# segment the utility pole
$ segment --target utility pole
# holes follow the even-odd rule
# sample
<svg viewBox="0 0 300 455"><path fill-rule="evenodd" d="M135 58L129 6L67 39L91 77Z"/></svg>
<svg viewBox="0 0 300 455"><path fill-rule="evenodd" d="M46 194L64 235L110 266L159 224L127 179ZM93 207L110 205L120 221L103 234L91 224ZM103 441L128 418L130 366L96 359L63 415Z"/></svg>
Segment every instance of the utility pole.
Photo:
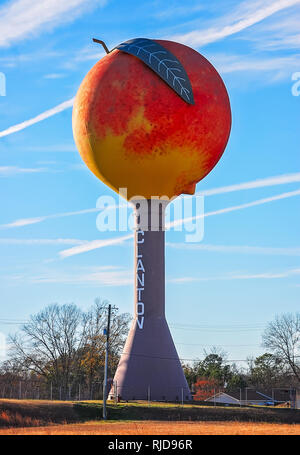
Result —
<svg viewBox="0 0 300 455"><path fill-rule="evenodd" d="M109 345L110 327L111 313L112 308L110 303L108 306L108 310L107 327L104 331L104 335L106 335L106 343L105 362L104 377L103 398L103 419L106 420L107 418L106 404L107 396L107 381L108 365ZM114 307L113 307L114 310L118 308Z"/></svg>

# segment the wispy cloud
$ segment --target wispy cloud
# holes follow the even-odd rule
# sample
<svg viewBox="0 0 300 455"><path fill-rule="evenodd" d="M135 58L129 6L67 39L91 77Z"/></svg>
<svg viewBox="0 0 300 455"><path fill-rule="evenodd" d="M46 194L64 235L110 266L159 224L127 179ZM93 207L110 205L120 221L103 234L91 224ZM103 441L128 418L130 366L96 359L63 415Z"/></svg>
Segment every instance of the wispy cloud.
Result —
<svg viewBox="0 0 300 455"><path fill-rule="evenodd" d="M299 27L300 17L300 8L294 8L291 10L285 10L277 19L277 17L265 24L261 24L255 28L255 33L253 29L247 33L247 40L252 41L257 49L264 51L275 51L288 49L290 50L295 49L299 49L300 45L300 31Z"/></svg>
<svg viewBox="0 0 300 455"><path fill-rule="evenodd" d="M22 130L41 121L53 116L73 106L74 101L74 97L40 114L35 117L21 123L17 124L2 131L0 131L0 138L4 137Z"/></svg>
<svg viewBox="0 0 300 455"><path fill-rule="evenodd" d="M163 9L160 7L159 11L154 12L153 15L156 19L166 20L167 19L174 16L180 16L180 18L190 15L192 13L198 13L196 12L202 11L206 9L206 5L202 4L197 4L193 5L189 4L188 7L186 5L176 6L173 4L166 4L166 9Z"/></svg>
<svg viewBox="0 0 300 455"><path fill-rule="evenodd" d="M77 211L61 213L57 214L50 215L32 218L29 218L19 219L7 224L0 225L1 230L2 229L6 229L20 227L38 223L42 222L49 219L60 218L64 217L80 215L99 211L100 209L96 208L92 208L90 209L86 209Z"/></svg>
<svg viewBox="0 0 300 455"><path fill-rule="evenodd" d="M69 273L53 271L46 271L35 274L25 275L19 274L6 276L2 276L2 279L12 281L14 284L28 282L26 283L40 284L57 283L69 285L83 285L121 286L132 285L133 279L133 270L119 266L105 265L105 266L76 269ZM221 275L202 277L169 277L166 281L170 283L180 284L191 283L217 281L252 280L263 280L284 279L300 276L300 268L295 268L277 272L275 271L256 273L233 273L225 275Z"/></svg>
<svg viewBox="0 0 300 455"><path fill-rule="evenodd" d="M6 47L19 40L35 36L46 29L52 29L58 25L75 19L78 15L87 11L91 6L100 5L104 5L107 1L101 0L96 2L93 0L70 0L66 1L56 0L41 0L37 1L27 0L13 0L5 3L0 9L0 47Z"/></svg>
<svg viewBox="0 0 300 455"><path fill-rule="evenodd" d="M285 248L277 247L262 247L258 246L236 245L220 245L189 243L180 243L168 242L167 246L171 248L179 249L203 251L222 253L237 254L242 254L267 255L290 256L300 256L300 247L289 247Z"/></svg>
<svg viewBox="0 0 300 455"><path fill-rule="evenodd" d="M47 218L45 217L36 217L34 218L28 218L20 219L16 220L11 223L0 225L0 228L4 229L9 228L21 227L34 224L39 223L45 220Z"/></svg>
<svg viewBox="0 0 300 455"><path fill-rule="evenodd" d="M91 241L72 238L55 238L51 239L45 238L0 238L0 245L36 246L55 246L68 245L79 246L82 247L77 249L73 248L59 252L61 257L66 257L92 250L93 249L114 245L118 245L129 239L133 239L133 234L130 235L108 240L95 240ZM300 247L268 247L241 245L219 245L196 243L183 243L167 242L166 245L169 248L188 250L205 251L210 252L234 254L243 254L285 256L300 256Z"/></svg>
<svg viewBox="0 0 300 455"><path fill-rule="evenodd" d="M22 53L24 54L17 53L13 55L10 53L7 55L1 55L0 60L0 65L4 67L14 67L21 64L26 64L26 63L31 65L33 61L42 61L64 56L63 51L50 50L47 48L42 48L37 51L29 53Z"/></svg>
<svg viewBox="0 0 300 455"><path fill-rule="evenodd" d="M43 152L47 152L45 153L52 152L56 153L59 152L76 152L76 147L74 143L60 143L62 144L58 144L35 146L22 146L22 148L21 149L17 149L18 151L31 152L39 152L37 153Z"/></svg>
<svg viewBox="0 0 300 455"><path fill-rule="evenodd" d="M103 51L98 49L103 49L100 45L95 45L95 43L81 49L81 50L77 51L72 60L72 62L95 61L99 60L104 56L107 54Z"/></svg>
<svg viewBox="0 0 300 455"><path fill-rule="evenodd" d="M86 285L90 286L95 285L100 286L115 286L113 287L131 285L133 281L133 271L123 267L106 265L106 266L97 267L86 270L75 270L71 273L44 272L39 274L30 274L30 276L26 277L18 275L10 278L16 282L22 282L26 281L35 284L40 284L57 283L69 285Z"/></svg>
<svg viewBox="0 0 300 455"><path fill-rule="evenodd" d="M172 36L172 39L193 46L202 46L225 38L238 33L260 22L274 14L280 11L300 3L300 0L277 0L275 1L258 1L253 3L245 2L235 11L233 13L231 19L228 15L223 18L223 26L222 26L222 19L218 26L211 27L206 29L196 30L184 34Z"/></svg>
<svg viewBox="0 0 300 455"><path fill-rule="evenodd" d="M244 55L223 55L215 53L207 56L216 68L221 74L245 72L258 73L262 72L267 73L269 72L274 81L274 72L282 78L287 76L290 77L291 72L296 71L299 67L300 54L281 57L273 57L269 58L265 56L258 58L249 57ZM280 79L278 76L276 80Z"/></svg>
<svg viewBox="0 0 300 455"><path fill-rule="evenodd" d="M175 226L181 225L194 220L204 217L222 214L251 207L286 198L298 195L300 195L300 190L291 192L285 193L267 198L261 199L237 206L233 206L192 217L179 219L172 222L166 224L166 228L168 229ZM76 247L61 251L59 254L62 258L82 253L104 247L122 243L128 239L133 237L133 234L124 236L113 239L102 240L98 240L92 241L84 245Z"/></svg>
<svg viewBox="0 0 300 455"><path fill-rule="evenodd" d="M257 206L274 201L296 196L300 195L300 190L295 191L283 193L275 196L261 199L247 203L235 206L233 206L218 210L209 212L199 215L191 217L181 219L168 223L167 228L170 228L175 226L179 226L186 223L205 217L217 215L227 213L234 211L245 209L251 207Z"/></svg>
<svg viewBox="0 0 300 455"><path fill-rule="evenodd" d="M253 25L280 11L300 3L300 0L278 0L266 3L261 1L250 4L247 2L242 3L237 10L219 20L224 22L223 26L212 27L205 29L194 31L181 35L172 36L171 39L195 46L203 45L220 40L248 28ZM0 39L0 45L4 43L8 43L12 37L19 37L28 33L27 26L15 27L16 31L11 31L14 27L8 25L13 20L23 24L23 18L27 13L32 20L31 15L34 16L34 20L29 28L29 34L33 30L38 29L46 23L56 18L56 19L77 7L88 3L90 0L71 0L67 3L56 0L43 0L37 4L41 8L42 12L49 11L46 15L41 14L34 8L29 9L32 4L29 0L17 0L9 4L9 3L0 10L0 18L2 13L2 18L0 21L1 34ZM226 72L239 71L258 68L271 70L273 66L277 66L284 63L294 64L295 56L268 62L262 61L232 61L223 62L223 70ZM75 98L72 98L51 109L31 119L10 127L0 132L0 138L15 133L54 115L72 106ZM84 60L92 60L101 58L104 53L91 51L90 49L84 48L75 59ZM4 29L4 34L1 25L2 20L9 29ZM105 0L100 3L105 4ZM56 16L52 16L55 11ZM26 19L24 23L27 24Z"/></svg>
<svg viewBox="0 0 300 455"><path fill-rule="evenodd" d="M5 177L7 177L16 175L20 174L37 173L44 172L48 169L42 168L23 168L16 166L0 166L0 176Z"/></svg>
<svg viewBox="0 0 300 455"><path fill-rule="evenodd" d="M65 76L65 74L61 73L50 73L43 76L45 77L43 78L48 79L57 79L64 78Z"/></svg>
<svg viewBox="0 0 300 455"><path fill-rule="evenodd" d="M64 258L79 254L101 248L114 245L120 244L124 242L129 239L133 238L133 234L131 232L131 234L115 238L102 240L101 239L92 241L82 245L76 246L72 248L65 250L59 252L59 257Z"/></svg>
<svg viewBox="0 0 300 455"><path fill-rule="evenodd" d="M300 173L294 173L292 174L284 174L279 176L269 177L247 182L204 190L203 190L195 194L199 195L209 196L213 195L252 189L287 184L296 183L300 181ZM100 211L99 207L80 210L44 216L18 219L10 223L0 225L0 229L4 229L15 228L38 223L45 221L49 219L81 215ZM236 210L239 208L245 208L252 205L257 205L256 200L249 205L247 204L231 208L221 209L221 213L228 211ZM275 200L283 197L279 196L275 196L275 199L270 200ZM181 220L177 220L178 224L182 222ZM218 214L219 210L217 213L211 212L214 214ZM287 195L291 193L283 193ZM264 199L258 201L266 201ZM292 192L291 196L295 195ZM209 217L209 214L205 215Z"/></svg>
<svg viewBox="0 0 300 455"><path fill-rule="evenodd" d="M291 269L279 272L272 272L241 274L231 274L222 276L200 277L189 277L169 278L168 282L181 284L184 283L198 282L213 281L220 281L241 280L264 279L280 279L292 277L300 275L300 267L295 269Z"/></svg>
<svg viewBox="0 0 300 455"><path fill-rule="evenodd" d="M239 191L259 188L294 183L300 182L300 173L294 173L290 174L284 174L282 175L269 177L261 179L257 179L252 181L239 183L237 184L229 185L201 191L197 193L205 196L209 196L213 195Z"/></svg>
<svg viewBox="0 0 300 455"><path fill-rule="evenodd" d="M0 245L25 245L23 246L30 245L28 246L37 245L37 246L44 245L82 245L89 242L86 240L62 238L51 239L33 238L29 239L19 238L0 238Z"/></svg>

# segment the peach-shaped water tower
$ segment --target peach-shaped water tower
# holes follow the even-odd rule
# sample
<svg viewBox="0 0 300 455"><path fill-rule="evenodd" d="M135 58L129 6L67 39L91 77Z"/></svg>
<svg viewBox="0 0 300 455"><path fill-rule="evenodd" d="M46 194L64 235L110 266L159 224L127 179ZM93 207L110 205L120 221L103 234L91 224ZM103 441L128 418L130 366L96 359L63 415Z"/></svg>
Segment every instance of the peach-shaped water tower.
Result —
<svg viewBox="0 0 300 455"><path fill-rule="evenodd" d="M146 399L150 395L152 400L167 400L190 399L190 392L165 317L165 250L164 211L169 200L181 194L193 194L197 182L204 178L214 167L223 153L229 137L231 125L231 113L228 95L223 81L213 66L197 51L176 42L139 38L122 43L97 62L83 80L76 97L73 112L73 128L75 141L81 157L92 172L103 182L118 193L120 188L127 188L127 197L133 204L136 215L135 240L135 282L134 319L114 379L118 395L125 399Z"/></svg>

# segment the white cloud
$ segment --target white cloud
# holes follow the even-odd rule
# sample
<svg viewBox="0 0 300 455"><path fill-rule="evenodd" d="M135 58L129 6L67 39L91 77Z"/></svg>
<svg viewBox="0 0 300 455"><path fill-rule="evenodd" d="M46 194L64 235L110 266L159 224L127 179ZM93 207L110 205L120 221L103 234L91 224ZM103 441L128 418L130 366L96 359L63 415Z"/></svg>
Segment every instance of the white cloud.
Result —
<svg viewBox="0 0 300 455"><path fill-rule="evenodd" d="M184 16L190 15L192 13L196 13L200 11L202 11L206 9L206 5L202 4L190 5L189 3L188 7L184 4L181 6L176 6L173 4L166 3L166 9L161 9L161 7L160 6L159 11L155 11L152 16L156 18L156 19L160 19L164 20L168 19L173 16L180 16L181 19Z"/></svg>
<svg viewBox="0 0 300 455"><path fill-rule="evenodd" d="M17 53L13 56L11 53L8 55L2 55L0 58L0 65L6 67L14 67L21 64L27 63L31 64L33 61L37 61L48 60L54 58L61 57L64 55L63 52L50 50L43 48L38 51L23 54Z"/></svg>
<svg viewBox="0 0 300 455"><path fill-rule="evenodd" d="M115 286L125 286L133 283L133 271L117 266L103 266L101 267L93 268L86 271L75 271L69 274L59 273L42 273L38 275L32 275L26 279L32 283L37 284L58 283L65 284L80 285ZM24 281L24 277L16 276L16 281Z"/></svg>
<svg viewBox="0 0 300 455"><path fill-rule="evenodd" d="M282 175L269 177L261 179L257 179L252 181L235 184L206 190L201 191L196 194L200 195L209 196L218 194L222 194L226 193L259 188L279 185L283 184L287 184L300 182L300 173L294 173L290 174L284 174Z"/></svg>
<svg viewBox="0 0 300 455"><path fill-rule="evenodd" d="M103 48L98 44L92 43L91 45L87 46L76 52L76 55L73 57L72 62L75 63L75 62L90 61L90 60L95 61L99 60L105 56L107 54L102 50Z"/></svg>
<svg viewBox="0 0 300 455"><path fill-rule="evenodd" d="M284 174L279 176L269 177L248 182L247 182L204 190L195 194L200 195L209 196L217 194L221 194L238 191L286 184L295 183L300 181L300 173L295 173L291 174ZM49 219L80 215L90 213L98 212L101 209L95 208L90 208L77 211L68 212L32 218L18 219L10 223L0 225L0 229L6 229L20 227L45 221ZM238 206L231 208L221 209L221 212L212 212L212 214L216 214L239 209L240 208L245 208L249 206L248 204L242 206ZM274 200L282 198L280 195L270 200ZM257 205L256 200L249 205ZM181 225L182 220L175 220ZM291 193L283 193L289 195ZM292 197L295 194L291 194ZM263 198L263 200L257 201L265 201ZM209 214L205 215L209 217ZM290 196L283 196L286 197Z"/></svg>
<svg viewBox="0 0 300 455"><path fill-rule="evenodd" d="M4 137L22 130L41 121L53 116L73 106L74 100L74 98L72 98L40 114L33 118L8 128L2 131L0 131L0 138Z"/></svg>
<svg viewBox="0 0 300 455"><path fill-rule="evenodd" d="M209 43L214 42L240 32L258 23L276 13L287 8L300 3L300 0L278 0L274 1L260 1L253 3L245 2L241 4L237 10L232 13L232 17L228 16L223 18L223 26L222 21L216 26L205 29L192 31L184 34L172 36L171 39L193 46L202 46Z"/></svg>
<svg viewBox="0 0 300 455"><path fill-rule="evenodd" d="M28 152L47 152L45 153L52 152L76 152L77 150L75 144L76 143L61 143L63 144L58 144L35 146L21 146L23 147L19 150L21 151Z"/></svg>
<svg viewBox="0 0 300 455"><path fill-rule="evenodd" d="M247 203L235 206L233 206L218 210L209 212L199 215L187 218L176 220L170 223L166 227L168 228L176 226L180 226L182 224L187 223L191 221L205 217L212 216L239 210L260 205L278 200L282 200L283 199L300 195L300 190L295 190L297 191L288 192L266 198L261 199Z"/></svg>
<svg viewBox="0 0 300 455"><path fill-rule="evenodd" d="M74 216L84 214L91 213L99 211L99 209L97 208L93 208L91 209L86 209L77 211L55 214L51 215L32 218L29 218L19 219L7 224L0 225L1 230L2 229L6 229L25 226L28 225L39 223L49 219L59 218L63 217Z"/></svg>
<svg viewBox="0 0 300 455"><path fill-rule="evenodd" d="M274 71L280 74L281 78L286 77L290 77L291 72L296 71L299 67L300 54L290 55L292 56L266 58L264 55L261 58L245 57L245 55L235 55L213 54L207 56L212 63L221 74L241 72L248 72L255 73L262 72L266 73L271 72L274 79Z"/></svg>
<svg viewBox="0 0 300 455"><path fill-rule="evenodd" d="M44 221L46 217L37 217L33 218L29 218L21 219L16 220L11 223L1 225L0 228L4 229L9 228L20 227L24 226L38 223Z"/></svg>
<svg viewBox="0 0 300 455"><path fill-rule="evenodd" d="M215 211L209 212L196 216L188 218L182 218L166 224L166 229L176 226L204 217L210 216L217 215L243 209L254 206L256 206L277 200L295 196L300 195L300 190L296 190L296 191L285 193L267 198L261 199L244 204L236 206L229 207ZM62 258L82 253L104 247L122 243L128 239L133 237L133 234L128 235L112 239L100 240L95 240L81 246L75 247L65 250L61 251L59 254Z"/></svg>
<svg viewBox="0 0 300 455"><path fill-rule="evenodd" d="M172 283L178 283L178 284L195 282L216 281L244 280L255 279L279 279L292 277L300 275L300 269L291 269L280 272L269 272L249 274L233 274L222 276L200 277L182 277L169 279L168 281Z"/></svg>
<svg viewBox="0 0 300 455"><path fill-rule="evenodd" d="M115 238L102 240L101 239L92 241L82 245L76 246L72 248L59 252L60 257L63 258L69 257L75 255L89 251L95 250L96 249L119 244L131 238L133 238L133 234L128 234L130 235L127 235Z"/></svg>
<svg viewBox="0 0 300 455"><path fill-rule="evenodd" d="M166 246L177 249L194 250L199 250L203 251L223 253L238 254L250 254L267 255L290 256L300 256L300 247L262 247L258 246L236 245L219 245L188 243L178 243L168 242Z"/></svg>
<svg viewBox="0 0 300 455"><path fill-rule="evenodd" d="M43 78L48 79L57 79L64 78L65 76L65 74L61 73L50 73L43 76L45 77Z"/></svg>
<svg viewBox="0 0 300 455"><path fill-rule="evenodd" d="M255 34L253 30L247 34L247 40L252 41L257 49L265 51L275 51L289 49L299 49L300 45L300 31L299 27L300 17L300 8L293 8L292 10L288 10L282 13L279 18L274 18L274 20L266 24L260 25L255 29Z"/></svg>
<svg viewBox="0 0 300 455"><path fill-rule="evenodd" d="M0 245L31 245L67 245L82 245L86 243L89 241L77 239L60 238L54 239L36 239L32 238L28 239L21 238L0 238Z"/></svg>
<svg viewBox="0 0 300 455"><path fill-rule="evenodd" d="M0 176L6 177L20 174L35 173L45 172L47 170L44 168L23 168L15 166L0 166Z"/></svg>
<svg viewBox="0 0 300 455"><path fill-rule="evenodd" d="M252 4L245 2L240 5L238 9L222 19L224 24L220 26L194 31L181 35L172 36L170 39L191 45L198 46L214 42L241 31L255 24L280 11L292 6L300 3L300 0L278 0L270 2L260 1ZM36 4L41 6L42 11L46 9L47 13L36 18L37 12L34 8L30 9L31 0L17 0L2 7L2 20L0 20L0 45L10 40L10 35L18 37L26 33L27 27L20 27L13 31L13 26L8 25L10 29L6 30L6 38L1 26L1 22L5 16L6 28L11 20L23 23L24 18L32 15L35 19L31 24L31 29L39 29L43 24L56 18L74 8L88 2L88 0L71 0L67 3L59 0L42 0ZM49 110L29 120L13 126L0 132L0 138L15 133L56 114L72 106L74 101L74 97ZM228 61L224 68L225 72L240 71L250 69L255 69L255 65L262 70L268 69L269 71L275 64L276 68L280 65L280 59L268 62L262 61ZM85 47L81 52L77 59L82 60L99 59L104 54L101 52L94 52ZM281 64L287 63L292 64L297 56L289 58L281 59ZM100 3L105 5L105 0ZM56 16L52 16L55 11ZM230 25L227 24L232 21Z"/></svg>
<svg viewBox="0 0 300 455"><path fill-rule="evenodd" d="M4 3L0 10L0 47L6 47L18 41L34 36L46 29L51 29L62 23L68 22L75 19L78 15L86 11L92 6L99 5L103 6L106 2L102 0L96 2L93 0L70 0L66 1L56 0L40 0L36 1L28 0L15 0Z"/></svg>

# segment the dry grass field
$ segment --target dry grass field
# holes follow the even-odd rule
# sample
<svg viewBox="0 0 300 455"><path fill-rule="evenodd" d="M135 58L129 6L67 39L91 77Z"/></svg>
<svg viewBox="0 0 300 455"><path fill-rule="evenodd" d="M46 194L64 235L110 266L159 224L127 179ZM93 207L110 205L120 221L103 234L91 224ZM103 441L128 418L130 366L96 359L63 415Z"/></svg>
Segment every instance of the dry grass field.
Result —
<svg viewBox="0 0 300 455"><path fill-rule="evenodd" d="M112 402L108 404L108 416L110 420L105 422L102 419L102 402L98 401L74 402L69 402L38 400L20 400L0 399L0 435L165 435L300 435L300 412L289 409L266 407L239 407L209 406L194 404L181 405L172 403L151 403L143 402L121 403L116 404Z"/></svg>
<svg viewBox="0 0 300 455"><path fill-rule="evenodd" d="M4 429L0 429L0 435L300 435L300 424L284 424L244 422L181 422L149 421L143 422L139 421L127 422L89 422L81 424L75 424L57 425L42 427L14 428Z"/></svg>

